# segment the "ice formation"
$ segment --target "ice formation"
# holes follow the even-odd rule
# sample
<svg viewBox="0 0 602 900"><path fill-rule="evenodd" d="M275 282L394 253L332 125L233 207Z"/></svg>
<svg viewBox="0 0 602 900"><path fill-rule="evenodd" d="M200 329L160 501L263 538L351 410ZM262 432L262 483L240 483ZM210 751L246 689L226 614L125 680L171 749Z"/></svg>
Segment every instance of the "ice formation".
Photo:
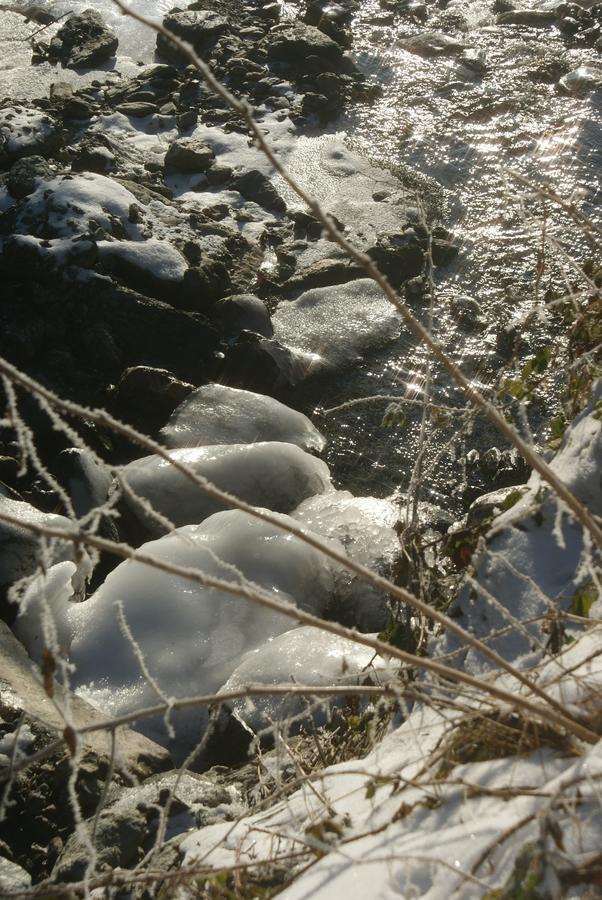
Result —
<svg viewBox="0 0 602 900"><path fill-rule="evenodd" d="M399 317L378 286L370 279L359 279L345 284L308 290L295 300L281 303L273 317L274 338L284 344L301 351L319 356L327 367L339 368L350 364L365 353L396 337L399 333Z"/></svg>
<svg viewBox="0 0 602 900"><path fill-rule="evenodd" d="M252 505L267 507L278 512L289 512L308 496L331 490L331 484L327 465L292 444L280 442L218 445L189 449L176 449L168 452L171 458L187 465L196 473L219 487ZM136 460L124 467L120 477L138 495L150 502L154 509L178 526L199 523L213 513L225 507L223 503L211 497L160 456L153 455ZM166 530L151 517L144 506L126 494L126 501L133 511L155 533Z"/></svg>
<svg viewBox="0 0 602 900"><path fill-rule="evenodd" d="M174 412L161 432L167 446L171 448L200 446L218 444L233 444L272 441L281 441L296 445L307 451L321 451L326 442L307 417L271 397L214 383L206 385L192 392Z"/></svg>
<svg viewBox="0 0 602 900"><path fill-rule="evenodd" d="M118 566L89 600L69 606L68 619L72 629L71 660L75 667L73 683L80 694L107 713L120 714L157 701L157 692L143 677L140 662L119 621L118 606L158 688L169 697L217 692L246 654L290 628L294 619L238 596L165 573L131 559ZM324 609L335 586L334 568L321 553L282 530L236 510L217 513L202 524L181 528L156 541L145 544L139 552L172 564L187 567L238 585L250 582L284 604L294 604L319 615ZM193 745L202 732L201 721L206 714L198 710L176 717L179 748ZM142 723L140 728L160 743L167 743L163 721ZM283 522L293 521L282 515Z"/></svg>
<svg viewBox="0 0 602 900"><path fill-rule="evenodd" d="M319 686L342 684L356 684L388 679L382 658L376 657L373 650L343 638L310 626L303 626L287 631L247 654L222 688L222 692L235 691L251 684L298 684ZM240 719L256 732L276 721L301 716L308 711L307 698L274 696L235 701L231 705ZM314 711L313 722L319 722L331 704L327 701Z"/></svg>
<svg viewBox="0 0 602 900"><path fill-rule="evenodd" d="M351 559L387 577L392 577L395 565L400 557L400 544L398 536L393 527L398 518L398 511L393 501L368 497L355 497L348 491L338 491L324 495L319 495L303 501L292 515L310 529L328 538L340 540ZM330 612L338 620L357 627L363 631L379 630L385 627L389 617L385 594L348 570L341 570L335 603Z"/></svg>

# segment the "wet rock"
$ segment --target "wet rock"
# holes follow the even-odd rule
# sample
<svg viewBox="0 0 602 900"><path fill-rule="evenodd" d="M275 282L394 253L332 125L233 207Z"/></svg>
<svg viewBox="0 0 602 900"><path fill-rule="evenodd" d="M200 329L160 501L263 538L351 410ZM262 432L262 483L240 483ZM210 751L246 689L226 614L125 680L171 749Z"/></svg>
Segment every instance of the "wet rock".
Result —
<svg viewBox="0 0 602 900"><path fill-rule="evenodd" d="M424 32L409 38L405 39L400 42L402 47L410 52L427 57L448 56L454 56L462 54L466 48L465 44L445 34L437 32Z"/></svg>
<svg viewBox="0 0 602 900"><path fill-rule="evenodd" d="M294 273L283 285L287 290L308 290L313 288L344 283L360 277L364 270L361 266L346 259L324 259L316 262Z"/></svg>
<svg viewBox="0 0 602 900"><path fill-rule="evenodd" d="M523 10L514 10L503 12L497 16L496 23L502 25L523 25L536 28L549 26L555 23L558 17L556 10L543 10L525 9Z"/></svg>
<svg viewBox="0 0 602 900"><path fill-rule="evenodd" d="M215 305L213 319L219 325L220 331L226 338L237 338L244 329L269 338L273 336L273 328L270 317L263 302L257 297L251 294L239 294L224 299Z"/></svg>
<svg viewBox="0 0 602 900"><path fill-rule="evenodd" d="M557 86L558 92L568 95L579 96L583 96L593 90L599 88L602 83L602 74L587 66L581 66L576 69L568 73L559 80Z"/></svg>
<svg viewBox="0 0 602 900"><path fill-rule="evenodd" d="M172 298L172 304L180 308L202 312L208 312L214 303L231 290L230 276L228 269L222 262L207 258L197 265L191 267L185 272L180 291L176 297Z"/></svg>
<svg viewBox="0 0 602 900"><path fill-rule="evenodd" d="M184 11L176 10L168 14L163 20L164 27L193 46L196 51L201 53L214 46L219 37L229 31L229 24L226 18L214 11L203 9L198 11L190 10ZM157 34L157 50L158 54L168 59L182 61L182 55L178 48L162 34Z"/></svg>
<svg viewBox="0 0 602 900"><path fill-rule="evenodd" d="M379 268L389 279L394 286L399 286L403 281L416 276L422 272L425 258L423 244L412 228L405 231L397 233L384 233L379 236L375 245L367 250L368 255L374 260Z"/></svg>
<svg viewBox="0 0 602 900"><path fill-rule="evenodd" d="M205 143L195 138L188 138L175 140L170 146L166 154L164 162L165 166L185 173L204 172L210 167L215 158L214 151Z"/></svg>
<svg viewBox="0 0 602 900"><path fill-rule="evenodd" d="M318 60L322 71L336 70L340 67L342 59L342 49L334 40L321 32L318 28L299 22L280 26L278 31L272 32L268 46L268 59L285 62L293 66L306 68L308 58L314 57Z"/></svg>
<svg viewBox="0 0 602 900"><path fill-rule="evenodd" d="M235 175L232 180L232 188L240 193L245 199L255 202L269 211L279 214L286 213L286 204L267 175L258 170L250 170L241 174Z"/></svg>
<svg viewBox="0 0 602 900"><path fill-rule="evenodd" d="M32 193L36 188L39 181L47 179L51 176L51 170L46 160L40 156L31 156L17 160L12 166L9 173L7 184L8 192L16 199L20 199Z"/></svg>
<svg viewBox="0 0 602 900"><path fill-rule="evenodd" d="M155 103L149 102L134 101L120 104L116 107L117 112L132 118L144 118L153 115L158 112L158 107Z"/></svg>
<svg viewBox="0 0 602 900"><path fill-rule="evenodd" d="M237 340L226 352L220 380L229 385L269 395L279 399L289 398L293 388L305 377L305 368L290 350L278 341L260 338L257 334L247 331L242 331Z"/></svg>
<svg viewBox="0 0 602 900"><path fill-rule="evenodd" d="M88 9L79 14L72 15L52 39L50 45L50 57L62 62L63 66L76 69L81 68L93 68L106 62L115 56L118 46L118 40L115 34L105 23L101 15L93 9Z"/></svg>
<svg viewBox="0 0 602 900"><path fill-rule="evenodd" d="M20 106L4 107L0 112L0 168L6 168L19 159L36 155L44 157L52 156L62 144L62 133L58 125L51 116L36 109L30 109Z"/></svg>

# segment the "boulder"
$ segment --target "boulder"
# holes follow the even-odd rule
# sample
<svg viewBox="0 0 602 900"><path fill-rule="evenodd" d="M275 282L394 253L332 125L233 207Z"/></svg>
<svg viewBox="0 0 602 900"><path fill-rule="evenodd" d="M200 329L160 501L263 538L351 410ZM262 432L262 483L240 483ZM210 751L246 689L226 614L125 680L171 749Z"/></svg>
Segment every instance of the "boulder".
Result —
<svg viewBox="0 0 602 900"><path fill-rule="evenodd" d="M166 167L185 173L204 172L210 167L215 158L214 152L208 145L201 141L193 138L184 138L175 141L171 144L166 154L164 162Z"/></svg>
<svg viewBox="0 0 602 900"><path fill-rule="evenodd" d="M225 17L211 10L185 11L175 10L163 18L164 27L194 47L197 52L202 52L211 48L222 35L229 31L229 24ZM167 38L162 34L157 34L157 54L173 61L182 61L182 55L178 48Z"/></svg>
<svg viewBox="0 0 602 900"><path fill-rule="evenodd" d="M88 9L79 14L72 15L52 39L50 45L50 57L60 61L66 68L93 68L103 64L115 56L118 46L118 39L114 33L105 23L101 15L93 9Z"/></svg>

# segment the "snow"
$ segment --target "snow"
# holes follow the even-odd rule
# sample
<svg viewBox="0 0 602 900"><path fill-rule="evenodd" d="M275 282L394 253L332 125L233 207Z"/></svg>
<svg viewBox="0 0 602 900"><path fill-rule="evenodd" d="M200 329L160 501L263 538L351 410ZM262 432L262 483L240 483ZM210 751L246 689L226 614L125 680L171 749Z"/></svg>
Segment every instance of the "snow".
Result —
<svg viewBox="0 0 602 900"><path fill-rule="evenodd" d="M279 441L294 444L307 451L321 451L325 445L325 440L305 415L268 396L213 383L193 391L175 411L161 433L167 446L171 448L218 444L246 443L270 441Z"/></svg>
<svg viewBox="0 0 602 900"><path fill-rule="evenodd" d="M541 656L549 640L549 633L545 631L546 618L556 610L570 611L577 591L592 578L581 526L561 510L546 484L534 472L525 492L515 505L494 519L484 547L473 556L474 578L460 592L450 610L461 625L481 639L498 630L504 630L502 634L489 641L490 646L508 660L526 666ZM596 514L602 512L602 486L600 482L600 466L602 458L602 434L599 409L602 385L600 380L595 387L592 402L568 427L559 450L549 465L562 481ZM478 674L492 665L474 651L463 649L456 638L447 635L431 644L432 653L456 653L453 663Z"/></svg>
<svg viewBox="0 0 602 900"><path fill-rule="evenodd" d="M392 501L370 497L354 497L348 491L339 491L309 498L301 503L292 515L310 529L325 537L340 540L351 559L387 577L393 576L395 565L399 561L401 553L399 538L393 527L398 519L398 509ZM354 624L363 631L380 630L386 627L389 617L385 594L348 570L340 573L340 581L337 592L340 599L340 606L332 611L337 619Z"/></svg>
<svg viewBox="0 0 602 900"><path fill-rule="evenodd" d="M306 497L332 490L328 468L325 463L306 453L293 444L278 442L262 442L251 444L215 445L189 449L177 449L169 451L169 458L186 464L199 476L252 505L265 507L280 512L290 512ZM134 461L123 468L120 477L136 494L150 501L154 509L176 525L199 523L213 513L225 507L222 502L209 496L169 462L159 456L152 455ZM126 503L146 526L158 533L165 530L160 524L152 520L144 507L125 493Z"/></svg>
<svg viewBox="0 0 602 900"><path fill-rule="evenodd" d="M63 652L68 651L71 640L71 633L66 612L74 593L73 579L77 571L76 565L68 560L52 566L46 573L39 574L28 587L19 605L19 612L13 627L14 634L23 643L32 659L41 664L43 651L47 648L56 652L59 647Z"/></svg>
<svg viewBox="0 0 602 900"><path fill-rule="evenodd" d="M114 260L120 261L141 272L149 274L154 278L167 283L177 283L182 281L187 265L182 255L170 244L165 241L150 239L143 242L129 241L98 241L98 248L101 259Z"/></svg>
<svg viewBox="0 0 602 900"><path fill-rule="evenodd" d="M75 667L72 683L80 694L107 713L120 714L157 701L156 691L143 679L138 659L123 632L116 613L118 604L154 679L166 696L187 696L217 691L228 679L245 654L292 627L291 618L247 600L154 569L132 559L118 566L89 600L67 606L64 613L73 633L70 658ZM187 526L141 547L140 552L169 563L192 568L237 585L250 581L280 601L320 614L324 609L334 588L334 570L322 554L281 530L236 510L217 513L200 525ZM198 710L175 716L178 727L178 752L186 752L200 737L201 722L206 722L206 713ZM165 728L160 721L141 723L140 728L161 743L166 744Z"/></svg>
<svg viewBox="0 0 602 900"><path fill-rule="evenodd" d="M286 632L247 654L223 686L220 692L237 691L251 684L279 684L294 683L306 685L326 685L371 683L388 680L392 675L393 667L386 668L383 660L378 657L369 648L309 626L301 626ZM257 732L274 722L300 716L307 721L307 698L257 697L251 702L239 700L229 704L244 723ZM312 717L315 724L322 723L332 705L332 701L322 704Z"/></svg>
<svg viewBox="0 0 602 900"><path fill-rule="evenodd" d="M55 124L48 115L40 111L19 106L5 107L0 111L0 144L4 152L15 158L19 156L27 156L42 151L45 145L52 137L56 130Z"/></svg>
<svg viewBox="0 0 602 900"><path fill-rule="evenodd" d="M137 202L135 196L116 181L99 174L87 173L75 175L59 176L43 183L26 199L17 217L17 233L34 233L42 222L47 238L49 230L55 238L68 237L88 231L90 219L112 234L115 218L130 237L140 237L140 227L129 222L130 207Z"/></svg>
<svg viewBox="0 0 602 900"><path fill-rule="evenodd" d="M602 742L585 749L581 758L551 747L502 755L488 760L456 764L447 775L438 774L443 744L465 719L462 711L417 705L402 725L387 735L362 761L354 760L327 768L286 799L231 824L219 824L196 830L180 841L184 867L198 860L216 867L266 860L293 852L311 851L298 862L296 878L279 895L288 900L313 900L381 898L447 900L451 897L482 898L496 889L506 888L503 896L516 897L520 890L509 881L520 853L541 864L541 880L550 887L546 896L558 900L567 896L559 878L563 872L574 873L575 864L597 859L602 818L597 781L602 774ZM602 671L593 675L587 658L599 650L601 633L598 628L559 659L561 667L575 666L575 678L594 699L602 683ZM552 819L556 824L555 833L545 827ZM585 896L576 884L572 896Z"/></svg>
<svg viewBox="0 0 602 900"><path fill-rule="evenodd" d="M302 294L297 300L281 303L273 317L274 339L288 346L306 353L315 354L323 366L338 369L349 365L369 351L398 336L400 328L399 317L378 286L370 279L359 279L345 284L313 289Z"/></svg>

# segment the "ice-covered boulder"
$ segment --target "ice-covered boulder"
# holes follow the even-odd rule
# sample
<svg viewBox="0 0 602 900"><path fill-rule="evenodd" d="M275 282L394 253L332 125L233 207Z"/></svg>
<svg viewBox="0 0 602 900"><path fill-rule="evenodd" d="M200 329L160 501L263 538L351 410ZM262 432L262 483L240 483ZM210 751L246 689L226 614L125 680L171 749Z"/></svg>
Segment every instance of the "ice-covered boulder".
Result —
<svg viewBox="0 0 602 900"><path fill-rule="evenodd" d="M177 449L169 451L170 458L188 466L196 473L226 491L254 506L263 506L278 512L290 512L305 498L332 489L328 468L325 463L306 453L293 444L280 442L265 442L250 444L214 445L189 449ZM139 496L150 502L154 509L177 526L199 523L212 514L225 508L224 504L210 496L162 457L153 455L135 461L125 466L120 475L121 480ZM150 516L145 506L126 493L124 500L145 526L157 533L165 531L164 527Z"/></svg>
<svg viewBox="0 0 602 900"><path fill-rule="evenodd" d="M70 621L73 632L70 658L76 668L71 681L82 695L109 714L120 714L157 701L157 694L143 676L137 656L119 621L118 606L123 610L123 616L152 677L166 696L187 696L217 691L228 679L245 654L292 627L293 619L225 591L204 587L195 582L159 571L132 559L118 566L88 601L70 606ZM215 514L202 525L184 527L142 547L140 552L170 563L195 569L237 585L249 580L276 599L319 614L326 608L335 580L333 568L324 555L288 533L239 511L227 511ZM174 716L180 749L193 745L200 737L207 710L198 709ZM140 728L164 745L167 741L163 720L140 723ZM282 515L283 522L293 521Z"/></svg>
<svg viewBox="0 0 602 900"><path fill-rule="evenodd" d="M37 534L28 529L25 525L46 526L68 530L73 525L65 516L42 512L26 502L0 495L0 513L4 513L23 522L23 527L0 521L0 587L7 587L19 579L34 573L42 558L40 540ZM50 552L53 561L71 559L73 552L71 542L61 542L60 546L54 541Z"/></svg>
<svg viewBox="0 0 602 900"><path fill-rule="evenodd" d="M25 647L32 659L40 664L45 648L65 654L69 648L71 640L71 629L69 623L69 604L75 592L74 581L78 583L76 565L68 560L49 567L48 572L42 573L34 579L21 599L19 612L13 627L13 632Z"/></svg>
<svg viewBox="0 0 602 900"><path fill-rule="evenodd" d="M340 541L351 559L387 577L393 576L395 567L401 556L400 542L394 526L399 517L399 510L391 500L368 497L355 497L347 491L339 491L313 497L302 502L292 515L313 531L327 538ZM386 626L389 616L385 594L348 570L341 570L338 580L337 590L330 613L337 620L357 627L363 631L380 630Z"/></svg>
<svg viewBox="0 0 602 900"><path fill-rule="evenodd" d="M322 367L338 369L351 364L359 357L399 335L400 325L399 317L394 308L385 298L379 287L370 279L359 279L345 284L308 290L295 300L281 303L273 317L274 336L276 340L305 354L312 354L322 361ZM321 367L314 362L313 370Z"/></svg>
<svg viewBox="0 0 602 900"><path fill-rule="evenodd" d="M247 655L223 686L222 692L237 691L251 684L296 684L317 686L361 684L369 681L386 680L387 672L384 661L369 648L310 626L302 626L283 633ZM256 697L250 702L245 699L235 701L231 704L238 717L256 732L280 720L300 717L307 718L307 698L288 696ZM314 722L322 720L333 702L327 700L312 712Z"/></svg>
<svg viewBox="0 0 602 900"><path fill-rule="evenodd" d="M190 447L219 444L248 443L268 441L281 441L296 445L307 451L321 451L326 441L305 415L268 396L213 383L204 386L192 392L174 412L161 433L169 448Z"/></svg>

